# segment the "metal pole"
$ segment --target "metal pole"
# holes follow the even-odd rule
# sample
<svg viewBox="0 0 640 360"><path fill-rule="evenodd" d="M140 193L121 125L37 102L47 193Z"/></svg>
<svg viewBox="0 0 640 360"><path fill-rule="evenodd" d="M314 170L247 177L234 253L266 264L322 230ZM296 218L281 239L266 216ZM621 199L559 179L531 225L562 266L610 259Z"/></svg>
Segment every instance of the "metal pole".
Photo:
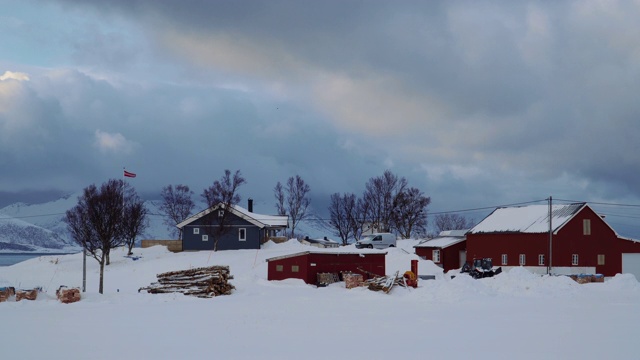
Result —
<svg viewBox="0 0 640 360"><path fill-rule="evenodd" d="M548 212L549 222L549 256L547 272L549 276L552 272L552 240L553 242L552 233L552 196L550 196L549 199L549 208Z"/></svg>
<svg viewBox="0 0 640 360"><path fill-rule="evenodd" d="M83 248L83 279L82 288L82 292L86 292L86 248Z"/></svg>

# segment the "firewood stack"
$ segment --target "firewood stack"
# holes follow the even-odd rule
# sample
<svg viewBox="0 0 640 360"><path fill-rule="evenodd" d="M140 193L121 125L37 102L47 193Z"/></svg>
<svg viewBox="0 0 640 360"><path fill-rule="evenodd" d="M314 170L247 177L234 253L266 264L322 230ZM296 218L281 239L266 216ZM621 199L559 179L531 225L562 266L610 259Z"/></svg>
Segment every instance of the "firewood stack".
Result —
<svg viewBox="0 0 640 360"><path fill-rule="evenodd" d="M20 301L24 299L29 300L36 300L38 293L40 289L38 288L33 288L35 289L27 290L20 290L16 291L16 301Z"/></svg>
<svg viewBox="0 0 640 360"><path fill-rule="evenodd" d="M204 298L209 298L221 295L228 295L235 287L228 282L229 279L233 279L228 266L212 266L162 273L157 275L158 281L140 289L138 291L146 290L149 293L155 294L162 293L177 293Z"/></svg>
<svg viewBox="0 0 640 360"><path fill-rule="evenodd" d="M56 295L59 301L63 303L71 303L75 302L80 301L81 297L80 288L69 288L65 286L60 286L60 288L56 291Z"/></svg>
<svg viewBox="0 0 640 360"><path fill-rule="evenodd" d="M15 288L13 287L0 287L0 302L4 302L8 300L11 296L15 295Z"/></svg>
<svg viewBox="0 0 640 360"><path fill-rule="evenodd" d="M394 276L379 276L372 279L366 280L363 284L373 291L382 291L388 294L394 286L397 285L407 288L407 285L403 276L399 276L399 272L396 272Z"/></svg>

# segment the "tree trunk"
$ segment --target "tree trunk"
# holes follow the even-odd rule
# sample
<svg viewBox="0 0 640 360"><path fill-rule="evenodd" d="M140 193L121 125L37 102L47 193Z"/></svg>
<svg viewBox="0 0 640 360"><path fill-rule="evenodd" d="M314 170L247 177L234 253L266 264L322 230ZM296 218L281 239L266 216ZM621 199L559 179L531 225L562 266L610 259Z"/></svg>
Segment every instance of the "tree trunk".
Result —
<svg viewBox="0 0 640 360"><path fill-rule="evenodd" d="M130 242L129 241L128 248L128 254L127 254L128 256L133 255L132 250L133 247L135 242L135 239Z"/></svg>
<svg viewBox="0 0 640 360"><path fill-rule="evenodd" d="M105 259L105 255L104 252L101 258L100 265L99 286L99 293L102 294L103 294L103 287L104 269Z"/></svg>
<svg viewBox="0 0 640 360"><path fill-rule="evenodd" d="M105 254L106 256L106 265L110 265L110 249L107 249Z"/></svg>

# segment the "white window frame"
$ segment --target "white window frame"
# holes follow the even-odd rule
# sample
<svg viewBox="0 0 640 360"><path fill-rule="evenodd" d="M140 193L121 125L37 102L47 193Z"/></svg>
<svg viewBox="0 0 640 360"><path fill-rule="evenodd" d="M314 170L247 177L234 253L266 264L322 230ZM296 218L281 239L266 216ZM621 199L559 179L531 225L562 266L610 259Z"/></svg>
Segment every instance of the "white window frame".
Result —
<svg viewBox="0 0 640 360"><path fill-rule="evenodd" d="M591 224L590 219L583 219L583 235L591 235Z"/></svg>
<svg viewBox="0 0 640 360"><path fill-rule="evenodd" d="M224 210L218 210L218 217L223 217L224 215Z"/></svg>
<svg viewBox="0 0 640 360"><path fill-rule="evenodd" d="M439 249L436 249L432 250L432 261L435 263L439 263L441 262L440 251Z"/></svg>
<svg viewBox="0 0 640 360"><path fill-rule="evenodd" d="M605 254L598 254L597 257L597 265L605 265Z"/></svg>
<svg viewBox="0 0 640 360"><path fill-rule="evenodd" d="M203 236L202 234L202 241L208 241L208 235L204 234Z"/></svg>
<svg viewBox="0 0 640 360"><path fill-rule="evenodd" d="M579 263L579 255L577 254L572 254L572 266L577 266Z"/></svg>
<svg viewBox="0 0 640 360"><path fill-rule="evenodd" d="M508 255L506 254L502 254L501 259L501 264L503 265L507 265L508 263Z"/></svg>
<svg viewBox="0 0 640 360"><path fill-rule="evenodd" d="M247 233L246 228L239 228L238 237L239 235L239 241L246 241L247 239ZM243 234L244 236L244 237L242 236Z"/></svg>
<svg viewBox="0 0 640 360"><path fill-rule="evenodd" d="M545 255L543 254L539 254L538 259L538 265L541 266L545 265Z"/></svg>
<svg viewBox="0 0 640 360"><path fill-rule="evenodd" d="M522 266L526 265L526 255L524 254L520 254L519 257L519 265Z"/></svg>
<svg viewBox="0 0 640 360"><path fill-rule="evenodd" d="M199 234L199 231L200 229L196 227L194 228L193 229L193 234Z"/></svg>

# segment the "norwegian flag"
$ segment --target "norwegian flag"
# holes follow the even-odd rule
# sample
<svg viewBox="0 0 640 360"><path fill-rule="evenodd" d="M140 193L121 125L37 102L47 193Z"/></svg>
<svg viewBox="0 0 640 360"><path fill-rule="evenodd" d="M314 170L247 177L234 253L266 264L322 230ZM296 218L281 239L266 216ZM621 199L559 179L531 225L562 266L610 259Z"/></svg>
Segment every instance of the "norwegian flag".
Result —
<svg viewBox="0 0 640 360"><path fill-rule="evenodd" d="M136 176L136 174L128 171L124 170L124 177L135 178Z"/></svg>

